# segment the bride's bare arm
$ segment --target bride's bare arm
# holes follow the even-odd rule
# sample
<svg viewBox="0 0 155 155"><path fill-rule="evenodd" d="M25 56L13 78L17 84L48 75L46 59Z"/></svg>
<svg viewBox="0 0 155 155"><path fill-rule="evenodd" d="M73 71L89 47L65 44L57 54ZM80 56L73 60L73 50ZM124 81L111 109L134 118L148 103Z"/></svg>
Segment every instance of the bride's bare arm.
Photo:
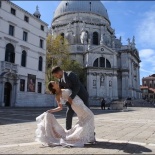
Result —
<svg viewBox="0 0 155 155"><path fill-rule="evenodd" d="M48 110L47 112L53 113L56 112L60 111L64 108L63 107L60 100L60 95L56 95L56 97L55 97L58 107L53 109Z"/></svg>

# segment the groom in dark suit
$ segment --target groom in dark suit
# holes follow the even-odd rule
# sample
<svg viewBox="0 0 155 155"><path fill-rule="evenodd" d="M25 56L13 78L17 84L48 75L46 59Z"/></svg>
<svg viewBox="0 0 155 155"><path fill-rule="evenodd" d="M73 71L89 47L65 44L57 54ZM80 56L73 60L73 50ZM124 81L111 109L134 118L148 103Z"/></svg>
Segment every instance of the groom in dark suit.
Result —
<svg viewBox="0 0 155 155"><path fill-rule="evenodd" d="M59 79L59 85L61 89L68 89L72 90L72 94L70 96L68 100L68 102L66 102L66 104L68 108L67 107L66 118L66 128L67 130L71 129L72 125L72 120L74 113L73 109L71 107L72 100L74 99L77 94L83 101L86 106L89 107L88 102L88 93L84 87L79 80L75 73L74 73L70 71L71 72L66 72L62 70L59 66L57 66L52 68L52 74L55 78Z"/></svg>

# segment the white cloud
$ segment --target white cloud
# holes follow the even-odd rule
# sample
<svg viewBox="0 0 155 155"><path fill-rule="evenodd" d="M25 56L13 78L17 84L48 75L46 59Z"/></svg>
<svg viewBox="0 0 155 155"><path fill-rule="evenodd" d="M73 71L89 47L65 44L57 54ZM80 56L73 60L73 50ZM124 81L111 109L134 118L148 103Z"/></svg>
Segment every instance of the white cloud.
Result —
<svg viewBox="0 0 155 155"><path fill-rule="evenodd" d="M139 51L139 54L142 61L140 64L141 78L155 73L155 50L151 49L143 49Z"/></svg>
<svg viewBox="0 0 155 155"><path fill-rule="evenodd" d="M142 44L144 45L142 46L148 47L146 46L153 47L155 46L155 10L153 9L143 14L143 17L141 21L140 21L138 26L137 29L138 42Z"/></svg>
<svg viewBox="0 0 155 155"><path fill-rule="evenodd" d="M143 48L143 49L139 51L139 54L142 62L140 64L140 72L141 78L144 77L148 76L155 73L155 6L151 6L153 7L148 11L143 14L139 15L141 18L139 22L137 19L136 25L139 25L136 28L136 35L137 41L136 39L137 45L138 43L140 47Z"/></svg>
<svg viewBox="0 0 155 155"><path fill-rule="evenodd" d="M150 58L150 57L155 55L155 51L152 49L143 49L139 51L139 54L141 58Z"/></svg>
<svg viewBox="0 0 155 155"><path fill-rule="evenodd" d="M146 70L142 68L141 67L140 71L152 74L154 74L154 72L147 70Z"/></svg>

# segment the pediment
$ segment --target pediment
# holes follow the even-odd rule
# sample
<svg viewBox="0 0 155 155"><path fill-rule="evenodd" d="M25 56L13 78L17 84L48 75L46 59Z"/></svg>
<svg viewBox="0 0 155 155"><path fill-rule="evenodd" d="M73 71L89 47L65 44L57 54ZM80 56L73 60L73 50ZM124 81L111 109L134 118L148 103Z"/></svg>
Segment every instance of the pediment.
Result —
<svg viewBox="0 0 155 155"><path fill-rule="evenodd" d="M98 53L105 54L114 55L118 53L114 50L113 50L110 48L104 45L101 45L97 46L92 46L92 48L88 51L92 53Z"/></svg>

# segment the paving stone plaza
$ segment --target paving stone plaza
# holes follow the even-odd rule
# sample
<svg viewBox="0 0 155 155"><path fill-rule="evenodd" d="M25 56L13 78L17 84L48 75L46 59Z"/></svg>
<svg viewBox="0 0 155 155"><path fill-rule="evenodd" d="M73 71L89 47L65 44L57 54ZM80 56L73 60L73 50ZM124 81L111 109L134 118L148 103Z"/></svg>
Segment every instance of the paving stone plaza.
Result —
<svg viewBox="0 0 155 155"><path fill-rule="evenodd" d="M0 111L0 154L126 154L136 153L151 154L155 154L155 119L154 121L155 108L147 107L130 107L126 110L121 111L107 110L102 110L98 107L93 107L91 108L95 115L95 121L96 129L95 129L97 141L97 145L92 145L88 144L83 148L64 148L59 146L55 147L46 147L41 145L34 141L34 134L36 126L35 118L49 108L1 108ZM65 128L65 116L66 108L61 112L55 113L55 115L61 125ZM72 119L75 125L77 118L76 116Z"/></svg>

